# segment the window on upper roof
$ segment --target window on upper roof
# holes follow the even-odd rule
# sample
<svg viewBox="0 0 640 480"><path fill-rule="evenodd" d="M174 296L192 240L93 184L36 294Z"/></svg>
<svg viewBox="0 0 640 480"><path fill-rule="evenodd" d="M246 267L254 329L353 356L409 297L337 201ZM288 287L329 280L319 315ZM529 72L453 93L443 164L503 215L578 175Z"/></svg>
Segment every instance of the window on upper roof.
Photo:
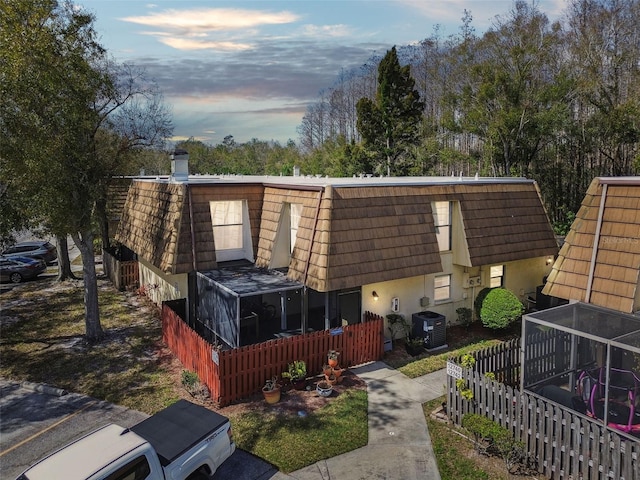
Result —
<svg viewBox="0 0 640 480"><path fill-rule="evenodd" d="M251 250L252 250L247 206L245 200L231 200L227 201L210 201L210 209L216 253L216 260L221 261L234 260L246 258L252 260Z"/></svg>
<svg viewBox="0 0 640 480"><path fill-rule="evenodd" d="M290 209L290 252L294 252L293 251L295 244L303 206L302 204L295 204L293 203L289 205Z"/></svg>
<svg viewBox="0 0 640 480"><path fill-rule="evenodd" d="M499 287L503 286L504 276L504 266L502 265L490 266L490 278L489 287L492 288Z"/></svg>
<svg viewBox="0 0 640 480"><path fill-rule="evenodd" d="M451 250L451 202L447 201L436 201L438 202L433 202L432 207L434 218L434 223L436 232L436 236L440 251L447 251Z"/></svg>

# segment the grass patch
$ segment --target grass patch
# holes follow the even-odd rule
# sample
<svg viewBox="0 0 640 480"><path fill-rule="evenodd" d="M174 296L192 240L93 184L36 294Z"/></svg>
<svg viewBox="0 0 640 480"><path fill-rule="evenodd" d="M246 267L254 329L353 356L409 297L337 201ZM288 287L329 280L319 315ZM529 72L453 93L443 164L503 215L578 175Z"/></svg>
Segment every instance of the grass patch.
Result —
<svg viewBox="0 0 640 480"><path fill-rule="evenodd" d="M367 395L365 390L347 390L334 399L331 403L303 417L281 414L250 412L230 416L234 431L234 437L239 447L270 462L283 472L288 473L314 463L366 445L368 440Z"/></svg>
<svg viewBox="0 0 640 480"><path fill-rule="evenodd" d="M105 280L99 280L99 303L101 323L106 335L103 341L95 345L89 345L84 341L85 325L82 282L56 283L54 279L43 279L33 282L27 282L3 294L0 376L11 380L43 383L111 402L152 414L179 399L179 390L170 374L158 359L164 352L161 340L161 325L157 308L145 302L136 307L127 302L124 292L118 292Z"/></svg>
<svg viewBox="0 0 640 480"><path fill-rule="evenodd" d="M447 359L453 357L483 349L502 343L502 340L493 339L491 340L483 340L443 353L435 355L430 355L411 362L400 365L392 366L412 379L441 369L446 368Z"/></svg>
<svg viewBox="0 0 640 480"><path fill-rule="evenodd" d="M496 478L495 472L489 473L478 466L474 460L467 457L474 452L473 446L468 439L456 433L450 425L431 418L429 414L444 402L444 396L424 404L423 408L438 467L442 480L487 480Z"/></svg>

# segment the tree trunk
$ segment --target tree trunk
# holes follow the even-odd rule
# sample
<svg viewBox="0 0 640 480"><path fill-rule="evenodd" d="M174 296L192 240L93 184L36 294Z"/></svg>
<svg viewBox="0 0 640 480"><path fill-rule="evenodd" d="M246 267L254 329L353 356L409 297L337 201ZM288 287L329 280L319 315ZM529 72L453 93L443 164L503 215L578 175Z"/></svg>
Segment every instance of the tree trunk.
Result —
<svg viewBox="0 0 640 480"><path fill-rule="evenodd" d="M58 273L56 281L60 282L70 279L76 279L71 269L68 246L68 241L66 236L56 236L56 240L58 257Z"/></svg>
<svg viewBox="0 0 640 480"><path fill-rule="evenodd" d="M106 198L100 198L96 203L96 209L98 221L100 225L102 243L102 247L105 251L110 249L110 240L109 223L106 211Z"/></svg>
<svg viewBox="0 0 640 480"><path fill-rule="evenodd" d="M103 336L103 332L100 321L98 298L97 279L94 254L93 241L93 234L89 229L82 232L72 234L72 238L81 252L83 267L85 318L85 335L88 342L93 343L100 341Z"/></svg>

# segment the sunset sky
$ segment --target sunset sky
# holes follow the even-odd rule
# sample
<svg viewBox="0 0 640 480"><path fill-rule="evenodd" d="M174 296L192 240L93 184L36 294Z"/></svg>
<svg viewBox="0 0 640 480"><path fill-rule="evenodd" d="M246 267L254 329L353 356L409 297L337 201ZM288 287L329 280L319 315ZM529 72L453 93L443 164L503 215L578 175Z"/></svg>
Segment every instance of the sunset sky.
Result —
<svg viewBox="0 0 640 480"><path fill-rule="evenodd" d="M506 16L514 4L506 0L429 0L219 1L198 1L76 0L94 15L102 44L116 60L129 62L144 68L158 83L173 114L175 141L192 137L212 145L220 143L225 136L232 135L237 142L245 142L253 138L278 141L283 144L290 139L298 142L297 127L300 123L308 105L316 101L320 90L331 87L342 68L346 71L364 64L375 54L382 55L391 47L416 43L432 35L437 24L442 38L458 34L465 8L471 12L476 33L480 34L489 28L497 15ZM540 0L537 5L552 21L559 19L566 5L566 0Z"/></svg>

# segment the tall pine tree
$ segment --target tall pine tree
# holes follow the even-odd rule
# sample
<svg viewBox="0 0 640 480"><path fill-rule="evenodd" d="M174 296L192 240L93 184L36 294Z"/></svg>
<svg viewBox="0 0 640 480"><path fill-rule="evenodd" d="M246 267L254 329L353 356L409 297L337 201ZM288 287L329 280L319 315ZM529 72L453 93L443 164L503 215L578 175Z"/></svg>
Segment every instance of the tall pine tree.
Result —
<svg viewBox="0 0 640 480"><path fill-rule="evenodd" d="M415 82L410 73L410 66L400 66L395 46L381 60L378 69L378 85L375 101L365 97L360 99L357 104L357 127L365 146L374 156L378 163L378 169L381 173L385 168L388 176L406 174L411 165L411 147L419 142L419 128L424 105L417 90L414 88Z"/></svg>

